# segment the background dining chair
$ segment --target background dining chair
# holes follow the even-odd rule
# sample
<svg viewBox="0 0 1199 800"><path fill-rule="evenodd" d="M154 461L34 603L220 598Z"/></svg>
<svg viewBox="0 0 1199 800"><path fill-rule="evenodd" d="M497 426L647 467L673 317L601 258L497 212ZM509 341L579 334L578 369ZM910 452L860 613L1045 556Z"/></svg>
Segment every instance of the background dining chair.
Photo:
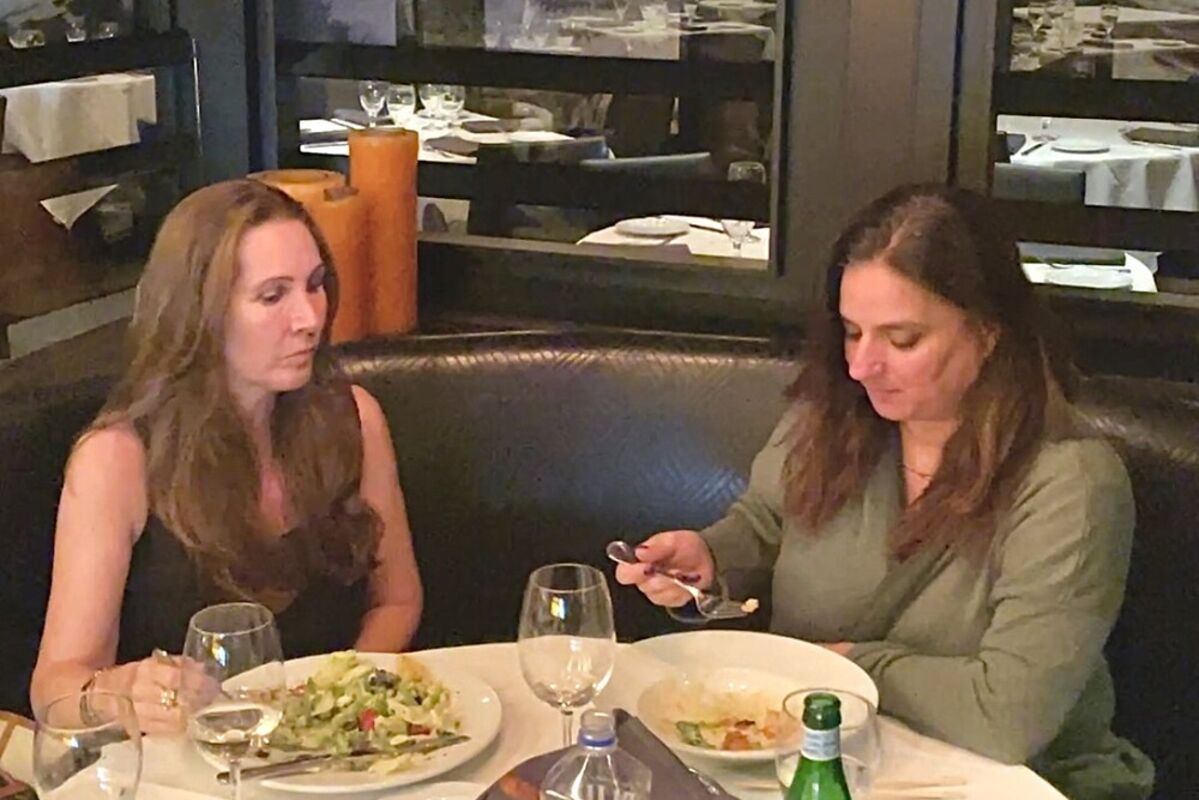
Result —
<svg viewBox="0 0 1199 800"><path fill-rule="evenodd" d="M1001 199L1083 204L1085 200L1086 175L1083 170L1009 163L995 163L991 196Z"/></svg>
<svg viewBox="0 0 1199 800"><path fill-rule="evenodd" d="M575 165L584 160L606 158L610 152L603 136L551 141L481 144L476 153L475 184L467 221L467 233L490 236L574 241L586 232L587 222L577 220L573 209L519 203L519 182L512 166L519 164L542 164Z"/></svg>

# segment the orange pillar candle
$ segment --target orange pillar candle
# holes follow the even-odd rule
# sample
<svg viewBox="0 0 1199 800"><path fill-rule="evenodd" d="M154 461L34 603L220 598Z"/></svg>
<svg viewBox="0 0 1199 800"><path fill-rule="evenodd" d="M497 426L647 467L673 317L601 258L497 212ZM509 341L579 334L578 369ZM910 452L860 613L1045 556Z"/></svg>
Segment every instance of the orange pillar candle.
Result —
<svg viewBox="0 0 1199 800"><path fill-rule="evenodd" d="M252 173L248 177L270 185L283 191L311 211L313 204L324 200L326 190L346 185L345 177L339 172L309 169L282 169Z"/></svg>
<svg viewBox="0 0 1199 800"><path fill-rule="evenodd" d="M377 334L407 333L417 326L417 222L416 215L417 187L416 183L419 140L415 132L402 129L375 129L354 130L349 133L350 183L365 201L367 220L366 238L369 256L372 300L371 313L371 332Z"/></svg>
<svg viewBox="0 0 1199 800"><path fill-rule="evenodd" d="M333 342L352 341L369 335L370 318L369 264L363 234L366 228L366 206L361 196L352 187L338 187L325 190L323 199L313 204L309 209L328 246L337 278L338 298L337 310L332 323L331 338Z"/></svg>

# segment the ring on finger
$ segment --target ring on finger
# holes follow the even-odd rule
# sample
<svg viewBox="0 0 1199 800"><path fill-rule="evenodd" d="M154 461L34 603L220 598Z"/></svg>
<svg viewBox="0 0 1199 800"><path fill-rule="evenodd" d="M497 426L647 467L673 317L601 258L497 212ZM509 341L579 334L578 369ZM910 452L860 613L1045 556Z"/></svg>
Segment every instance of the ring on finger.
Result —
<svg viewBox="0 0 1199 800"><path fill-rule="evenodd" d="M159 704L166 709L174 709L178 704L178 693L176 689L170 688L164 688L160 691Z"/></svg>

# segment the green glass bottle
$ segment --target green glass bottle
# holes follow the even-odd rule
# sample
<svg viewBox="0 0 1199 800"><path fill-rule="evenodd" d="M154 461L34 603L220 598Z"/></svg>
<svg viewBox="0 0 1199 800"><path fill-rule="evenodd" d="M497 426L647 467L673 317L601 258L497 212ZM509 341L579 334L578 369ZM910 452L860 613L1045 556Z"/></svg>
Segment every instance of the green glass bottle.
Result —
<svg viewBox="0 0 1199 800"><path fill-rule="evenodd" d="M841 714L839 697L826 693L814 693L804 698L803 735L800 760L784 800L850 800L851 796L848 786L841 757L840 736Z"/></svg>

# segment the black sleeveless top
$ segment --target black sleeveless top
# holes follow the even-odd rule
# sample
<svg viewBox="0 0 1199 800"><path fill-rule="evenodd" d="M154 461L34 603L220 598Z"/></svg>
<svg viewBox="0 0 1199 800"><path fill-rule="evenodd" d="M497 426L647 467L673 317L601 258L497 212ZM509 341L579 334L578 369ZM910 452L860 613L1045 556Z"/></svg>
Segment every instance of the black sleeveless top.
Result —
<svg viewBox="0 0 1199 800"><path fill-rule="evenodd" d="M210 604L238 599L226 596L204 578L182 544L156 515L151 514L133 550L122 604L117 661L121 663L147 658L155 647L177 654L182 651L189 620L195 612ZM285 659L351 648L357 636L369 601L366 576L346 586L327 576L313 575L304 589L276 617Z"/></svg>

